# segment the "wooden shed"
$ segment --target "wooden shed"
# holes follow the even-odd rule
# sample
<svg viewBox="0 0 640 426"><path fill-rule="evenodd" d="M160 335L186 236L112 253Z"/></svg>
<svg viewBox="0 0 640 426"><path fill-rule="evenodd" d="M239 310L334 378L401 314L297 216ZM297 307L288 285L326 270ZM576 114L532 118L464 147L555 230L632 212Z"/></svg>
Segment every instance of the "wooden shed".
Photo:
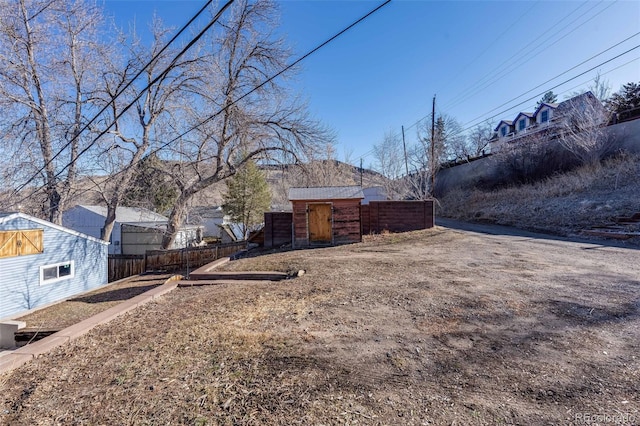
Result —
<svg viewBox="0 0 640 426"><path fill-rule="evenodd" d="M361 228L361 219L360 215L361 201L364 197L363 191L360 186L343 186L341 187L325 187L291 188L289 192L289 198L293 206L293 223L294 243L295 247L302 247L316 245L330 245L360 242L362 237Z"/></svg>

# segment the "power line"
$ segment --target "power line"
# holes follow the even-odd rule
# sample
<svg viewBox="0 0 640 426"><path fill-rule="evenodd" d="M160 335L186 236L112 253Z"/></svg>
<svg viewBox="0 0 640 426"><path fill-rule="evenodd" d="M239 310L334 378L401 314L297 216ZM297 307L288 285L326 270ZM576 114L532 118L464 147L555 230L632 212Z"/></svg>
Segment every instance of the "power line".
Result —
<svg viewBox="0 0 640 426"><path fill-rule="evenodd" d="M121 94L126 91L159 56L185 31L212 2L214 0L208 0L204 6L161 48L130 80L121 90L117 92L109 102L90 120L76 133L73 136L50 160L46 161L44 165L29 179L15 190L14 195L23 189L39 175L43 171L67 148L94 122L98 119ZM57 174L53 177L58 177L60 173L70 166L70 162ZM149 85L142 91L143 92L148 89ZM90 145L96 142L94 140Z"/></svg>
<svg viewBox="0 0 640 426"><path fill-rule="evenodd" d="M517 96L495 108L484 113L461 126L462 128L456 135L462 134L471 129L485 120L485 116L514 101L549 82L554 80L561 76L601 55L640 34L639 32L632 35L577 65L563 72L541 84ZM640 47L640 44L609 59L604 61L597 65L552 87L546 90L552 90L580 77L637 49ZM511 110L544 94L544 91L531 97L502 111L493 115L502 114ZM407 130L415 126L431 115L430 114L419 119L410 126L404 129ZM640 58L636 58L607 72L608 73L627 65L632 62ZM374 152L375 147L361 156L364 157Z"/></svg>
<svg viewBox="0 0 640 426"><path fill-rule="evenodd" d="M592 71L603 65L604 65L629 53L639 48L640 48L640 45L636 45L636 46L601 63L595 66L548 89L548 90L552 90L563 85L584 75L587 73ZM544 94L544 92L542 92L506 109L493 115L493 116L505 113L514 108L532 100ZM516 100L523 95L519 95L507 102L469 121L470 122L476 121L498 109L507 104ZM479 123L479 122L463 129L463 132L470 129Z"/></svg>
<svg viewBox="0 0 640 426"><path fill-rule="evenodd" d="M125 112L133 106L142 95L147 90L160 79L164 77L171 69L177 60L203 36L206 31L218 20L226 8L232 4L234 0L229 0L218 12L206 27L179 52L168 66L141 91L114 119L111 123L82 150L78 154L75 159L73 159L54 175L55 179L67 168L76 161L94 145L100 138L106 134L109 130ZM39 171L29 179L12 194L15 195L38 176ZM38 188L19 201L18 204L29 198L43 188ZM129 170L128 166L125 170Z"/></svg>
<svg viewBox="0 0 640 426"><path fill-rule="evenodd" d="M582 3L566 15L558 20L545 30L541 32L539 36L535 37L519 50L503 61L497 66L487 73L481 78L471 85L463 90L458 95L454 96L451 102L457 102L462 99L463 100L468 98L469 89L476 89L479 85L484 84L498 72L502 69L504 70L511 61L523 52L525 52L525 58L529 51L529 47L545 34L554 29L577 11L586 5L586 3ZM596 3L589 11L598 6Z"/></svg>
<svg viewBox="0 0 640 426"><path fill-rule="evenodd" d="M500 73L494 76L492 81L477 89L472 93L452 105L448 105L447 107L452 107L459 104L465 100L479 93L483 90L498 82L506 75L514 70L519 68L536 57L541 54L544 50L539 50L545 42L556 35L552 34L537 45L534 49L526 53L530 53L529 57L524 56L509 67L505 69ZM544 47L547 49L553 46L584 25L594 19L615 4L614 1L603 9L565 34L560 37L557 37L552 43ZM581 18L593 9L593 8L574 20L569 25Z"/></svg>
<svg viewBox="0 0 640 426"><path fill-rule="evenodd" d="M446 87L450 86L452 81L456 81L460 75L479 59L488 51L505 35L513 28L517 26L522 19L527 15L536 7L540 0L532 3L530 7L522 14L516 19L503 31L479 53L476 57L460 68L458 72L447 81L444 85ZM465 91L460 93L466 93L466 89Z"/></svg>
<svg viewBox="0 0 640 426"><path fill-rule="evenodd" d="M567 70L566 70L550 79L508 101L492 110L485 113L480 117L487 115L507 104L514 101L532 91L556 79L580 66L585 64L590 61L631 39L640 35L640 32L638 32L596 54L577 65ZM407 130L415 126L430 115L426 115L415 122L410 126L406 128ZM636 48L634 48L626 52L611 59L612 60L616 59L620 56L630 52ZM610 62L609 60L602 63L601 65ZM470 121L474 121L479 118L477 118ZM588 72L595 68L591 68ZM565 84L563 82L559 85Z"/></svg>
<svg viewBox="0 0 640 426"><path fill-rule="evenodd" d="M207 123L235 104L278 77L293 67L342 35L391 2L391 0L387 0L376 7L351 24L299 58L240 97L218 111L174 138L163 144L149 154L155 154L183 137L187 134ZM128 165L121 171L106 178L102 183L112 180L121 173L139 164L141 159ZM18 201L10 205L12 206L19 205L44 187L40 187ZM75 194L80 195L88 192L98 186L95 183L93 186ZM197 164L208 159L204 158L197 161Z"/></svg>

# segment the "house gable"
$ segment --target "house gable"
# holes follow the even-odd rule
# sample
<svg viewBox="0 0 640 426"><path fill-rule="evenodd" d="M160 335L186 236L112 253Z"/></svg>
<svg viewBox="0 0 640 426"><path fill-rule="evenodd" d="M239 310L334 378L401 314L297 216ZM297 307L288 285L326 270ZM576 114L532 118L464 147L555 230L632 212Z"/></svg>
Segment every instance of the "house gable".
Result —
<svg viewBox="0 0 640 426"><path fill-rule="evenodd" d="M526 130L526 128L530 126L532 121L533 114L528 112L520 112L513 121L513 125L516 132L520 132Z"/></svg>
<svg viewBox="0 0 640 426"><path fill-rule="evenodd" d="M505 137L508 135L513 132L513 122L506 120L501 120L498 124L494 130L498 133L498 137Z"/></svg>
<svg viewBox="0 0 640 426"><path fill-rule="evenodd" d="M534 119L535 123L540 124L544 124L548 123L552 120L554 113L555 109L557 108L558 104L552 103L546 103L542 102L538 107L534 113Z"/></svg>
<svg viewBox="0 0 640 426"><path fill-rule="evenodd" d="M19 213L4 216L0 218L0 232L26 232L38 230L42 236L40 250L29 254L0 258L0 318L8 318L64 299L107 283L107 243L37 218ZM39 245L38 241L33 241L33 245Z"/></svg>

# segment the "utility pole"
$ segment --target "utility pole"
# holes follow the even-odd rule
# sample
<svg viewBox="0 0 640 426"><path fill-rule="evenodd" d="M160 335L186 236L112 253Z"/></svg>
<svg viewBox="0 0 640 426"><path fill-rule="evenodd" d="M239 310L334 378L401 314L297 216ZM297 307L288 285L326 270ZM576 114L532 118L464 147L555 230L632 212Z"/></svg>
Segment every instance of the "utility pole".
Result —
<svg viewBox="0 0 640 426"><path fill-rule="evenodd" d="M360 162L360 185L362 188L363 182L363 160L361 157Z"/></svg>
<svg viewBox="0 0 640 426"><path fill-rule="evenodd" d="M435 107L436 97L434 94L432 105L432 114L431 137L431 144L430 148L431 154L431 171L430 194L433 198L433 193L435 186L435 172L436 174L435 167L436 162L435 159Z"/></svg>
<svg viewBox="0 0 640 426"><path fill-rule="evenodd" d="M406 176L408 176L409 172L408 173L408 168L407 153L405 139L404 127L403 125L401 126L402 130L402 138L403 142L404 154L405 162Z"/></svg>

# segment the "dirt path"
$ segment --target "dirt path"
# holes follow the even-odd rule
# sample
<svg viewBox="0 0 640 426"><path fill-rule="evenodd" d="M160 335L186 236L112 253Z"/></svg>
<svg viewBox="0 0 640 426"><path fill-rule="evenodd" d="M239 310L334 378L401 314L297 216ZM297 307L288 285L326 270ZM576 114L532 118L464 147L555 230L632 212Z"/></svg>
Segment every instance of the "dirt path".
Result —
<svg viewBox="0 0 640 426"><path fill-rule="evenodd" d="M347 246L267 255L231 263L229 269L307 270L303 278L275 283L244 283L179 289L46 356L0 378L2 389L1 424L147 424L607 424L640 424L640 251L594 244L508 235L487 235L438 227L433 230L378 237L369 242Z"/></svg>

